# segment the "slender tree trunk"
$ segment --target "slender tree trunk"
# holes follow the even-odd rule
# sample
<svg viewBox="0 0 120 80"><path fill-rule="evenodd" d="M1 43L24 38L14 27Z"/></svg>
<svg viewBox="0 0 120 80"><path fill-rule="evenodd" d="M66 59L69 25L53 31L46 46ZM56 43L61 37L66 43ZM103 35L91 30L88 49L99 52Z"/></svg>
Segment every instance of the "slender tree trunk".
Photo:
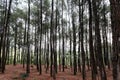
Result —
<svg viewBox="0 0 120 80"><path fill-rule="evenodd" d="M13 64L15 67L16 63L16 57L17 52L16 48L17 50L16 44L17 46L17 35L18 29L16 24L15 26L15 37L14 42L15 40L14 45L14 59Z"/></svg>
<svg viewBox="0 0 120 80"><path fill-rule="evenodd" d="M8 32L7 42L6 55L6 63L9 64L10 56L10 41L9 37L10 33L10 28L8 26L8 29L7 34Z"/></svg>
<svg viewBox="0 0 120 80"><path fill-rule="evenodd" d="M28 0L28 23L27 36L27 60L26 73L28 73L29 75L30 71L30 40L29 42L30 36L29 34L30 30L30 0Z"/></svg>
<svg viewBox="0 0 120 80"><path fill-rule="evenodd" d="M75 76L77 72L77 68L76 57L76 30L75 25L74 21L75 23L74 17L74 13L72 16L72 22L73 34L73 51L74 63L74 74Z"/></svg>
<svg viewBox="0 0 120 80"><path fill-rule="evenodd" d="M42 53L42 32L43 28L42 23L43 25L42 21L42 17L43 19L42 14L42 0L41 0L40 5L41 5L40 8L40 25L41 23L40 28L40 49L39 62L40 60L39 65L39 70L40 76L42 73L42 55L41 57Z"/></svg>
<svg viewBox="0 0 120 80"><path fill-rule="evenodd" d="M91 0L88 0L89 10L89 45L90 49L89 47L90 55L90 60L91 68L92 80L96 80L96 76L97 68L95 62L96 64L95 59L95 57L93 49L93 39L92 32L93 34L92 25L92 9Z"/></svg>
<svg viewBox="0 0 120 80"><path fill-rule="evenodd" d="M52 5L51 3L52 9L51 16L51 20L50 33L50 50L51 54L50 57L51 61L50 70L50 76L53 77L53 45L52 41L53 35L53 16L54 4L54 0L52 0Z"/></svg>
<svg viewBox="0 0 120 80"><path fill-rule="evenodd" d="M9 4L7 14L7 16L5 16L5 21L3 35L3 45L2 43L3 48L2 61L2 73L4 73L5 69L5 64L6 64L5 62L6 60L5 61L6 57L5 59L6 55L5 53L6 53L5 49L6 51L5 47L6 49L6 35L8 34L6 34L8 27L10 15L11 6L12 2L12 0L9 0Z"/></svg>
<svg viewBox="0 0 120 80"><path fill-rule="evenodd" d="M61 71L61 37L60 30L60 26L58 27L59 29L58 28L59 36L59 71Z"/></svg>
<svg viewBox="0 0 120 80"><path fill-rule="evenodd" d="M101 38L100 32L99 21L99 17L98 13L99 3L98 5L99 2L95 0L93 2L92 0L93 7L93 11L95 22L95 34L96 40L95 38L96 42L96 53L98 61L99 70L100 72L101 80L107 80L105 69L103 60L102 51Z"/></svg>
<svg viewBox="0 0 120 80"><path fill-rule="evenodd" d="M104 59L105 65L107 65L110 70L109 56L108 51L108 45L107 32L107 27L108 27L107 23L106 12L106 8L105 1L103 1L103 11L105 12L102 13L103 17L103 25L102 29L103 43L104 55Z"/></svg>
<svg viewBox="0 0 120 80"><path fill-rule="evenodd" d="M62 71L64 72L65 60L65 50L64 46L65 42L64 44L65 41L64 36L64 32L63 19L63 0L62 1L62 54L63 52L62 57L62 68L63 70Z"/></svg>
<svg viewBox="0 0 120 80"><path fill-rule="evenodd" d="M25 19L25 24L24 37L24 47L23 51L24 49L23 54L23 59L22 57L23 61L22 60L23 63L23 69L25 66L25 59L26 47L26 26L27 22L26 24L27 21Z"/></svg>
<svg viewBox="0 0 120 80"><path fill-rule="evenodd" d="M57 31L58 21L58 0L57 0L56 5L56 24L54 30L55 30L54 33L54 40L55 38L54 45L54 49L55 47L54 52L54 66L56 74L57 72L57 33L56 35Z"/></svg>
<svg viewBox="0 0 120 80"><path fill-rule="evenodd" d="M84 44L84 31L83 18L83 14L84 10L82 9L84 9L84 5L83 0L82 0L81 4L82 2L81 11L81 24L80 22L81 30L81 50L82 62L82 76L83 80L86 80L86 76L85 67L85 57Z"/></svg>

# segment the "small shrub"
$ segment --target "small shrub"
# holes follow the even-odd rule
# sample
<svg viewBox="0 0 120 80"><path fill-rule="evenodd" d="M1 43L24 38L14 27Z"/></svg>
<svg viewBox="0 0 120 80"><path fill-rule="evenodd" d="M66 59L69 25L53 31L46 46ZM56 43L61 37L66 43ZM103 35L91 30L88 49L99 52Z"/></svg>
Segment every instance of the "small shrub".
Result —
<svg viewBox="0 0 120 80"><path fill-rule="evenodd" d="M25 80L25 77L26 79L29 75L26 73L21 73L20 76L21 79L24 80Z"/></svg>

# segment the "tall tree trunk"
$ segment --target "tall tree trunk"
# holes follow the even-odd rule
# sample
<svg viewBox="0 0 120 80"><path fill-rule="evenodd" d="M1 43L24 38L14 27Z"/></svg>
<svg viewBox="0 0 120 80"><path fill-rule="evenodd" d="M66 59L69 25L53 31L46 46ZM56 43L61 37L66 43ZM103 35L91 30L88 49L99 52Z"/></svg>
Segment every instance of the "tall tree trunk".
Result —
<svg viewBox="0 0 120 80"><path fill-rule="evenodd" d="M53 37L53 18L54 20L53 16L54 6L54 0L52 0L52 5L51 3L52 9L51 16L51 20L50 33L50 50L51 54L50 57L51 61L50 70L50 75L52 78L53 74L53 45L52 41Z"/></svg>
<svg viewBox="0 0 120 80"><path fill-rule="evenodd" d="M25 66L25 59L26 47L26 36L27 38L26 34L27 36L26 32L26 28L27 20L25 20L25 24L24 37L24 43L23 56L22 60L23 59L22 61L23 63L23 69Z"/></svg>
<svg viewBox="0 0 120 80"><path fill-rule="evenodd" d="M76 57L76 32L75 23L73 22L75 22L74 18L74 14L72 14L72 22L73 34L73 51L74 63L73 62L74 66L74 74L75 76L77 72L77 68Z"/></svg>
<svg viewBox="0 0 120 80"><path fill-rule="evenodd" d="M30 34L29 36L30 32L29 34L30 30L30 0L28 0L28 23L27 36L27 60L26 73L28 73L29 75L30 71L30 43L29 38L30 40Z"/></svg>
<svg viewBox="0 0 120 80"><path fill-rule="evenodd" d="M92 80L96 80L96 75L97 69L96 65L94 52L93 49L93 39L92 32L93 34L92 25L92 9L91 0L88 0L89 10L89 45L90 57L91 71L92 76Z"/></svg>
<svg viewBox="0 0 120 80"><path fill-rule="evenodd" d="M81 11L81 21L80 19L81 23L80 21L81 31L81 49L82 63L82 76L83 80L86 80L86 76L85 67L85 57L84 44L84 28L83 19L84 13L83 15L84 11L83 8L84 10L84 4L83 0L82 0L81 4L82 2Z"/></svg>
<svg viewBox="0 0 120 80"><path fill-rule="evenodd" d="M56 74L57 72L57 32L58 20L58 0L57 0L56 5L56 21L55 25L56 23L54 30L55 30L54 33L54 40L55 38L54 45L54 66Z"/></svg>
<svg viewBox="0 0 120 80"><path fill-rule="evenodd" d="M62 1L62 54L63 52L62 57L62 68L63 70L62 71L64 72L65 60L65 50L64 45L65 45L64 32L63 19L63 0Z"/></svg>
<svg viewBox="0 0 120 80"><path fill-rule="evenodd" d="M3 30L3 40L2 38L3 42L2 45L3 47L2 60L1 59L2 63L2 72L3 74L5 70L5 66L6 62L5 64L6 59L5 61L6 57L6 53L5 55L6 51L5 52L6 48L5 50L6 46L6 39L7 35L6 37L7 34L6 33L9 26L7 25L9 24L10 12L11 8L12 0L9 0L9 4L7 13L5 17L4 29Z"/></svg>
<svg viewBox="0 0 120 80"><path fill-rule="evenodd" d="M8 32L7 42L6 55L6 63L9 64L10 56L10 38L9 40L10 32L10 27L8 27L7 34Z"/></svg>
<svg viewBox="0 0 120 80"><path fill-rule="evenodd" d="M16 55L17 51L16 48L17 50L16 44L17 46L17 31L18 33L17 23L15 26L15 35L14 39L15 37L14 42L15 40L14 45L14 59L13 64L15 67L16 63Z"/></svg>
<svg viewBox="0 0 120 80"><path fill-rule="evenodd" d="M41 0L40 5L41 5L40 8L40 25L41 23L40 28L40 49L39 62L39 72L41 76L42 72L42 55L41 57L42 53L42 32L43 28L42 23L43 25L42 21L42 17L43 19L42 14L42 0Z"/></svg>
<svg viewBox="0 0 120 80"><path fill-rule="evenodd" d="M118 0L108 0L110 1L111 15L111 20L112 34L112 51L113 51L112 55L112 59L113 73L113 80L120 80L120 76L119 78L120 74L120 70L119 72L120 67L117 65L119 65L119 61L118 61L120 57L120 52L119 47L120 49L119 45L120 41L120 32L119 34L120 26L120 1Z"/></svg>
<svg viewBox="0 0 120 80"><path fill-rule="evenodd" d="M98 9L99 7L99 2L95 0L93 0L92 3L93 7L93 11L95 23L95 33L96 47L96 53L98 61L99 70L100 72L101 80L107 80L105 69L103 60L102 51L101 38L100 32L99 21Z"/></svg>
<svg viewBox="0 0 120 80"><path fill-rule="evenodd" d="M107 32L107 27L108 27L106 15L107 14L106 11L106 5L104 0L103 2L103 10L102 17L103 15L103 20L102 25L103 23L102 27L103 25L102 29L102 33L103 41L103 47L104 57L105 67L107 65L110 70L109 56L108 51L108 45Z"/></svg>
<svg viewBox="0 0 120 80"><path fill-rule="evenodd" d="M61 66L62 68L61 63L61 35L60 30L60 26L58 27L59 29L58 28L59 38L59 71L61 71Z"/></svg>

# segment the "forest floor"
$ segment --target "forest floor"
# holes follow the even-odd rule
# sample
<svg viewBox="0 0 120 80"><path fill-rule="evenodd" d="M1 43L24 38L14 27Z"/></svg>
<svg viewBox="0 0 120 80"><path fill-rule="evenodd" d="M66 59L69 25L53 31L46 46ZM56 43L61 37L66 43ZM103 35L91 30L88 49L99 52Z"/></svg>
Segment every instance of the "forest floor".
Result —
<svg viewBox="0 0 120 80"><path fill-rule="evenodd" d="M24 76L26 70L24 70L26 69L21 66L23 65L19 65L19 64L15 66L11 65L7 65L6 68L5 73L3 74L0 73L0 80L54 80L50 77L50 73L49 72L47 73L45 72L45 68L43 68L42 75L39 75L39 72L37 71L35 66L34 66L30 68L30 72L29 77L28 77L24 79L25 74ZM70 68L66 68L65 71L66 72L58 72L58 74L56 76L56 80L82 80L82 74L81 73L77 73L76 77L75 75L74 77L73 72L71 72ZM112 74L111 70L106 70L107 76L107 80L112 80ZM87 70L86 72L86 76L87 80L91 80L91 72ZM101 79L96 79L99 80Z"/></svg>

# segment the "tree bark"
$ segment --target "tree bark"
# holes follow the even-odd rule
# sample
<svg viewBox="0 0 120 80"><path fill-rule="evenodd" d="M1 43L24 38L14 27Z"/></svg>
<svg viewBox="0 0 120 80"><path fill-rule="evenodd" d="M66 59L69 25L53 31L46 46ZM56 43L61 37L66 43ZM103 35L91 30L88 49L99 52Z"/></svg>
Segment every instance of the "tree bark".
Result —
<svg viewBox="0 0 120 80"><path fill-rule="evenodd" d="M112 60L113 74L113 80L119 80L120 72L117 71L120 69L120 67L118 67L119 63L118 64L119 60L118 62L120 54L119 47L120 49L119 45L120 41L120 32L119 34L120 26L120 1L118 0L108 0L110 1L111 15L111 20L112 34L112 52L113 50L112 55Z"/></svg>

